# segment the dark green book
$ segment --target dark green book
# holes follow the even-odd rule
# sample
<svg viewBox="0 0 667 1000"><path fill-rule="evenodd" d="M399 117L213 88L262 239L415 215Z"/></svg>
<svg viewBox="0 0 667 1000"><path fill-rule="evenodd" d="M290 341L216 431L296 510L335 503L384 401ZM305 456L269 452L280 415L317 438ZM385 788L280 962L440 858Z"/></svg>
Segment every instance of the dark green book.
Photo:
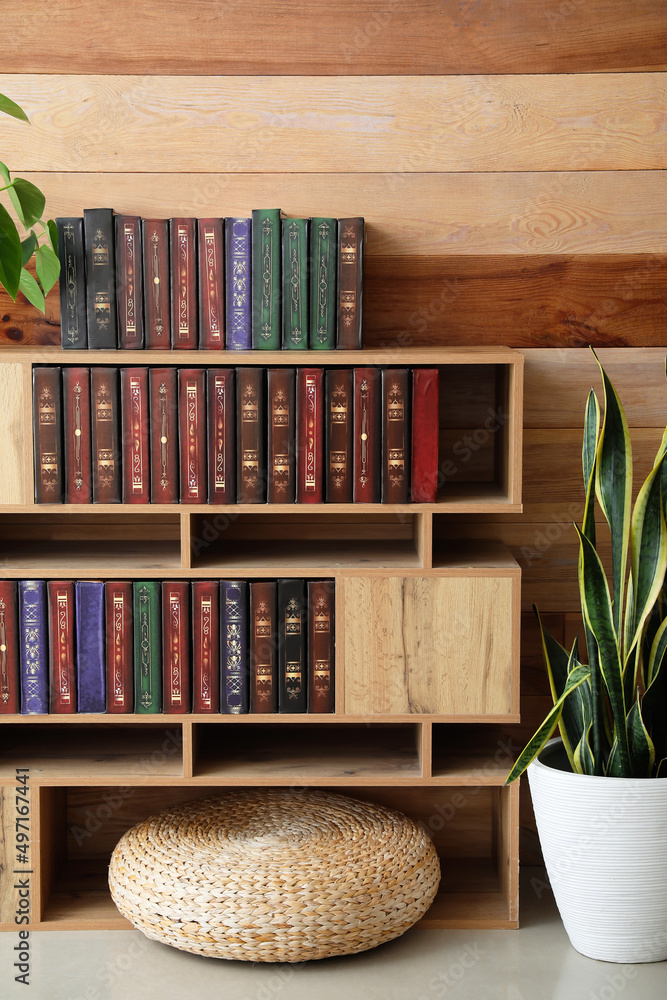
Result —
<svg viewBox="0 0 667 1000"><path fill-rule="evenodd" d="M135 712L145 714L162 712L161 618L161 583L154 581L136 581L133 586L134 612L134 637L135 669L134 681L135 693Z"/></svg>
<svg viewBox="0 0 667 1000"><path fill-rule="evenodd" d="M252 345L254 349L281 350L281 224L280 209L266 209L264 210L252 210L252 257L251 264L252 286Z"/></svg>
<svg viewBox="0 0 667 1000"><path fill-rule="evenodd" d="M298 350L307 350L309 342L308 273L308 241L309 219L284 219L282 225L283 318L283 332L282 345L283 349Z"/></svg>
<svg viewBox="0 0 667 1000"><path fill-rule="evenodd" d="M311 349L322 350L334 350L336 346L337 303L336 296L337 246L337 219L317 217L310 220L310 330L309 345Z"/></svg>

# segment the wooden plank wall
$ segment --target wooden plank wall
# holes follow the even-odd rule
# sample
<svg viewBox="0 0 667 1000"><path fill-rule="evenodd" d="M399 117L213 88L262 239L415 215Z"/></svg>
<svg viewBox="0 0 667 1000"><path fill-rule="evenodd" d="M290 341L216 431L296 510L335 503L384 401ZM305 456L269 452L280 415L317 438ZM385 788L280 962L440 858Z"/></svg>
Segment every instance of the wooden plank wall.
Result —
<svg viewBox="0 0 667 1000"><path fill-rule="evenodd" d="M528 727L544 706L544 687L530 605L537 601L557 636L572 635L578 622L572 518L580 512L579 444L585 393L598 379L587 344L598 347L628 407L640 471L646 469L666 420L663 349L667 344L667 115L667 7L662 0L390 0L226 0L79 0L50 6L28 0L3 10L4 54L0 88L26 107L33 127L0 119L0 157L14 170L44 187L50 214L76 214L95 204L144 215L233 215L264 204L280 204L287 214L364 215L368 221L366 340L368 346L502 343L526 350L525 513L522 518L469 518L467 533L506 539L524 568L523 709ZM58 343L58 295L51 295L43 318L23 301L0 300L0 345ZM462 531L441 518L436 531Z"/></svg>

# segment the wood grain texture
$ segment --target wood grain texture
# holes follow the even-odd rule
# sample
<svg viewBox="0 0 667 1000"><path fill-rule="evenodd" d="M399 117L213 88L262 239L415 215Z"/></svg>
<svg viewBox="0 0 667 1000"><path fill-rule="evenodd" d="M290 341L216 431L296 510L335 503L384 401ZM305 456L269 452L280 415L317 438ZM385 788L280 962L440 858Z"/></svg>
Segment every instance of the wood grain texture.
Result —
<svg viewBox="0 0 667 1000"><path fill-rule="evenodd" d="M26 432L30 430L25 423L25 366L18 362L0 365L0 398L2 402L4 430L0 437L0 468L2 472L0 479L0 504L20 504L26 501L25 484L25 465L30 438L26 439Z"/></svg>
<svg viewBox="0 0 667 1000"><path fill-rule="evenodd" d="M0 925L14 925L14 917L18 901L18 895L14 887L15 877L12 873L15 867L15 822L16 818L15 805L15 787L13 783L0 787Z"/></svg>

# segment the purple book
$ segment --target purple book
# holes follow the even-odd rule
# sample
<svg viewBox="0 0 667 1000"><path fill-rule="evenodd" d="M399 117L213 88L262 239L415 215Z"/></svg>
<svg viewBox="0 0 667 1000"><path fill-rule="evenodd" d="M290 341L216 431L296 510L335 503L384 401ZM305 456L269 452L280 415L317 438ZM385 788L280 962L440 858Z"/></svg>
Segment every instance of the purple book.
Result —
<svg viewBox="0 0 667 1000"><path fill-rule="evenodd" d="M44 714L49 712L48 673L48 642L46 600L46 584L44 580L18 581L19 600L20 648L21 706L21 714Z"/></svg>
<svg viewBox="0 0 667 1000"><path fill-rule="evenodd" d="M248 585L246 581L228 581L220 580L221 668L221 714L242 714L249 712L248 655Z"/></svg>
<svg viewBox="0 0 667 1000"><path fill-rule="evenodd" d="M252 347L251 336L251 218L225 218L226 318L226 347L230 350L248 350Z"/></svg>
<svg viewBox="0 0 667 1000"><path fill-rule="evenodd" d="M104 583L100 581L75 581L76 646L78 713L104 713L106 709L105 660Z"/></svg>

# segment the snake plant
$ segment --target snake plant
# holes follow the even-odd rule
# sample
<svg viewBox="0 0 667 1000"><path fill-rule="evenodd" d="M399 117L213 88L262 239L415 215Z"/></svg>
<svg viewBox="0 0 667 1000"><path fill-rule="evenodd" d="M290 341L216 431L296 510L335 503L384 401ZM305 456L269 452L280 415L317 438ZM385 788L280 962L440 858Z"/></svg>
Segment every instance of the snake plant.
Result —
<svg viewBox="0 0 667 1000"><path fill-rule="evenodd" d="M618 395L596 356L602 377L604 394L604 417L601 424L600 405L592 389L586 404L582 453L583 475L586 495L582 526L575 526L579 541L578 581L589 665L580 662L577 638L568 651L552 637L539 619L544 655L554 706L516 761L506 783L519 777L559 726L571 768L576 773L618 777L667 777L667 590L664 583L667 566L667 460L667 428L651 470L632 505L632 450L626 417ZM611 563L608 574L599 555L596 538L595 501L607 522L611 539Z"/></svg>

